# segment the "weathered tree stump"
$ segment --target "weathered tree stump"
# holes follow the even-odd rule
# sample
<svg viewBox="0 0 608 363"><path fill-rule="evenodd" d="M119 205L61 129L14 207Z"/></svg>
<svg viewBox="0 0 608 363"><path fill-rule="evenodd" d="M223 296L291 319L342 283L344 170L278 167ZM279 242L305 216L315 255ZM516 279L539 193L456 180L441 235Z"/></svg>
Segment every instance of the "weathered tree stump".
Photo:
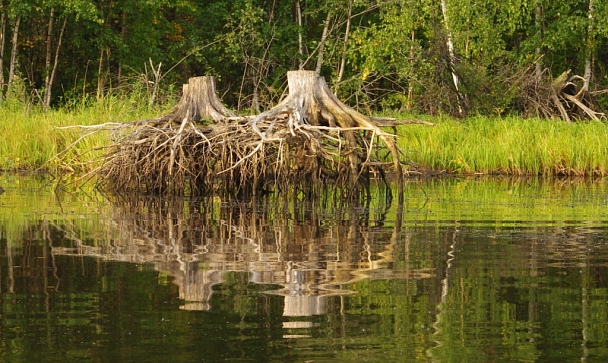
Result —
<svg viewBox="0 0 608 363"><path fill-rule="evenodd" d="M229 120L237 116L221 103L216 93L215 79L211 76L194 77L189 79L188 84L184 84L182 88L183 90L182 96L176 106L172 109L170 113L160 118L163 121L173 121L180 122L187 117L192 121L198 121L202 119L206 119L218 122Z"/></svg>
<svg viewBox="0 0 608 363"><path fill-rule="evenodd" d="M346 188L349 196L368 186L370 170L378 171L384 177L384 167L391 167L400 180L403 176L399 152L393 136L380 127L422 121L397 121L393 119L366 116L345 105L331 92L324 79L311 71L294 71L287 74L289 89L289 95L276 106L256 116L236 116L221 103L215 92L215 86L213 77L198 77L190 79L179 102L168 114L155 119L136 122L123 127L132 127L131 132L121 135L109 149L97 173L103 183L118 191L131 190L156 193L204 193L211 190L226 193L242 192L255 194L259 191L277 187L282 190L297 190L315 194L326 186ZM390 160L385 160L386 154L390 155Z"/></svg>
<svg viewBox="0 0 608 363"><path fill-rule="evenodd" d="M216 93L215 79L210 76L190 78L188 84L183 85L182 97L169 113L154 119L139 121L123 126L132 128L128 133L121 132L119 137L107 152L101 166L97 171L102 183L118 191L134 190L150 193L165 193L170 191L176 194L182 194L188 189L193 191L205 186L210 171L208 153L212 145L206 136L210 131L204 125L223 124L246 119L236 115L221 103Z"/></svg>
<svg viewBox="0 0 608 363"><path fill-rule="evenodd" d="M396 175L401 179L402 171L398 150L392 135L382 130L380 126L389 126L392 119L366 116L345 105L332 93L324 79L313 71L304 71L291 71L287 73L289 92L288 97L276 106L255 118L251 123L253 128L263 140L268 139L266 135L259 132L256 127L257 123L263 120L283 120L287 114L287 124L293 136L295 128L302 132L309 133L309 137L316 135L321 140L328 138L321 133L336 134L344 140L344 149L339 152L348 159L351 186L357 181L370 158L371 150L375 136L380 138L390 152ZM366 132L371 134L368 139L357 138L357 133ZM317 154L321 154L322 144L312 148Z"/></svg>

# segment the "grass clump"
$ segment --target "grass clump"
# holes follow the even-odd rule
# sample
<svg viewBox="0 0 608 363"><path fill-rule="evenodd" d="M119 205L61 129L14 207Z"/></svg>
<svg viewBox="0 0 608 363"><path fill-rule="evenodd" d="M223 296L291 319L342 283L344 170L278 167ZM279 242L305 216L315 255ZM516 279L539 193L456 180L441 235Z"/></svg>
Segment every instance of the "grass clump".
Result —
<svg viewBox="0 0 608 363"><path fill-rule="evenodd" d="M541 119L524 119L516 117L499 118L473 117L466 120L458 121L447 118L435 119L436 127L416 125L401 126L398 130L398 144L415 166L425 170L457 174L488 174L553 176L557 175L578 176L603 176L608 174L608 146L605 141L608 136L608 125L600 122L565 123L560 121Z"/></svg>
<svg viewBox="0 0 608 363"><path fill-rule="evenodd" d="M71 172L85 171L93 167L89 162L102 152L102 148L109 144L111 135L104 133L98 133L85 137L86 130L78 129L62 129L62 127L78 125L86 126L109 122L116 122L149 118L160 111L142 107L132 100L115 97L106 97L99 100L87 101L67 107L46 111L40 107L18 102L6 102L2 104L0 115L0 170L43 170L53 172L67 171ZM76 144L64 153L65 148L76 142Z"/></svg>

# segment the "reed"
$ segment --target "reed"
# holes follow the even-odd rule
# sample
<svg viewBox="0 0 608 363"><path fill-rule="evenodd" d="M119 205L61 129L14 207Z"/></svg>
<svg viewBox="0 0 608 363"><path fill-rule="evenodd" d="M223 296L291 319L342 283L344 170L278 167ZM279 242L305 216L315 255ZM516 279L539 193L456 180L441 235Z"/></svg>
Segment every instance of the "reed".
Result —
<svg viewBox="0 0 608 363"><path fill-rule="evenodd" d="M608 172L608 125L600 122L589 122L567 123L560 121L540 119L524 119L516 117L498 118L474 117L460 121L447 118L432 119L437 125L433 127L414 125L401 126L398 130L398 145L414 165L421 169L457 174L538 175L545 176L563 175L574 176L605 176Z"/></svg>

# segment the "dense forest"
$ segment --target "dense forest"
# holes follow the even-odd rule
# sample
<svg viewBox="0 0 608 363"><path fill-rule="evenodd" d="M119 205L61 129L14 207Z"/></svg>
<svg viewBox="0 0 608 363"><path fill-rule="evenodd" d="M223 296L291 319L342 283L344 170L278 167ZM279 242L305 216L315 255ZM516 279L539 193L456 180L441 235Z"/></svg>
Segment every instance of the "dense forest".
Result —
<svg viewBox="0 0 608 363"><path fill-rule="evenodd" d="M50 108L122 93L141 92L147 96L147 103L159 103L174 95L190 76L215 75L221 98L228 106L241 112L259 112L277 103L285 93L287 71L301 69L314 70L324 76L332 90L344 101L367 111L395 110L461 116L475 114L498 115L512 113L528 116L559 114L564 107L552 105L554 85L567 83L587 95L585 105L599 111L608 109L608 19L608 6L605 0L487 0L239 0L2 0L0 4L0 82L2 100L14 99Z"/></svg>

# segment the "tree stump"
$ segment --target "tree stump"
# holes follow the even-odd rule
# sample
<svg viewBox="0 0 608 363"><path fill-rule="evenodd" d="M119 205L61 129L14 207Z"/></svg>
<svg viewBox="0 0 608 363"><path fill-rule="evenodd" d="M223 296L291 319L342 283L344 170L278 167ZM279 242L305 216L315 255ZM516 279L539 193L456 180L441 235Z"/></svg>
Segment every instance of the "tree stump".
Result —
<svg viewBox="0 0 608 363"><path fill-rule="evenodd" d="M236 116L221 103L216 95L213 76L191 78L179 102L167 115L154 119L131 124L132 133L124 133L109 149L98 172L103 182L118 191L133 190L156 193L205 193L210 190L231 194L236 192L253 193L277 187L282 190L296 190L316 193L326 186L347 188L349 196L358 191L357 184L367 186L371 168L376 169L384 176L383 165L392 165L398 179L403 178L399 151L395 143L394 136L382 130L381 126L393 126L400 122L393 119L366 116L345 105L331 92L324 79L311 71L288 71L289 94L281 103L257 116ZM385 157L375 154L379 149L388 150L392 160L387 163ZM214 121L201 123L202 119Z"/></svg>
<svg viewBox="0 0 608 363"><path fill-rule="evenodd" d="M251 122L255 131L257 123L263 120L275 120L286 119L292 134L294 129L309 133L308 138L316 136L326 140L332 140L319 134L321 133L336 134L344 140L344 149L339 152L348 159L351 186L357 181L370 158L371 150L375 137L379 137L390 152L397 177L402 178L402 170L399 158L399 151L394 140L394 136L382 130L379 126L393 126L390 122L395 120L387 118L379 118L366 116L345 105L332 93L324 79L313 71L305 71L301 70L287 72L289 92L288 97L271 109L262 113ZM357 137L357 133L366 132L370 134L368 138ZM268 137L260 133L262 140Z"/></svg>
<svg viewBox="0 0 608 363"><path fill-rule="evenodd" d="M211 144L207 136L211 130L204 126L216 124L227 124L231 121L245 119L237 116L222 104L216 93L214 77L208 76L190 78L188 84L183 85L183 93L181 98L168 114L149 120L145 120L125 125L131 128L129 133L121 132L119 137L107 152L97 173L101 178L101 184L111 185L112 189L119 191L135 190L148 193L164 193L183 194L188 190L194 191L205 187L211 172L209 167Z"/></svg>
<svg viewBox="0 0 608 363"><path fill-rule="evenodd" d="M202 119L207 119L216 122L220 122L232 119L237 117L234 113L224 106L216 94L215 78L211 76L194 77L189 79L188 84L183 84L183 91L181 99L168 115L161 117L162 121L172 121L181 122L187 115L190 121L198 121Z"/></svg>

